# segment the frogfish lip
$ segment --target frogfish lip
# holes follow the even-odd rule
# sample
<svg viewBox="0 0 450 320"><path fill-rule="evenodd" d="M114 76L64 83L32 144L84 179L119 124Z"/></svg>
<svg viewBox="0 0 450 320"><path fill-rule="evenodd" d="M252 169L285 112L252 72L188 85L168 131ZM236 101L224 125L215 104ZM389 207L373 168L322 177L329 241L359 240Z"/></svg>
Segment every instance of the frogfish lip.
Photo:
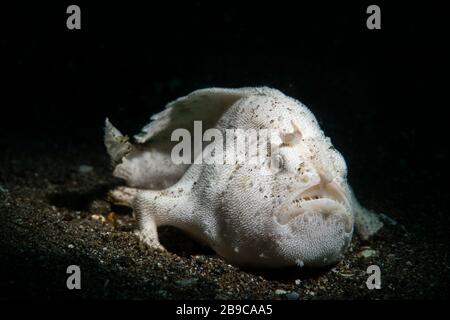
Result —
<svg viewBox="0 0 450 320"><path fill-rule="evenodd" d="M275 219L280 225L285 225L293 221L298 217L306 212L321 214L324 220L333 215L340 215L344 219L347 233L352 230L352 222L350 205L348 199L343 190L336 182L325 183L321 183L313 186L303 191L289 200L276 212Z"/></svg>

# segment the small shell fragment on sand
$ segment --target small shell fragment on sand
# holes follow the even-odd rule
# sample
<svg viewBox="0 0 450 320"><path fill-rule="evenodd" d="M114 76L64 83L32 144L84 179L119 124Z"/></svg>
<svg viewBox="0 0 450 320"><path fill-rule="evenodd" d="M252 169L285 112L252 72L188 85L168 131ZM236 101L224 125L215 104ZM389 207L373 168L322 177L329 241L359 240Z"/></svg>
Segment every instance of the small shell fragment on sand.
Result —
<svg viewBox="0 0 450 320"><path fill-rule="evenodd" d="M369 258L373 256L377 255L377 251L370 248L369 248L362 250L359 254L359 256L366 258Z"/></svg>
<svg viewBox="0 0 450 320"><path fill-rule="evenodd" d="M85 174L93 172L93 167L88 165L80 165L78 168L78 172L82 174Z"/></svg>

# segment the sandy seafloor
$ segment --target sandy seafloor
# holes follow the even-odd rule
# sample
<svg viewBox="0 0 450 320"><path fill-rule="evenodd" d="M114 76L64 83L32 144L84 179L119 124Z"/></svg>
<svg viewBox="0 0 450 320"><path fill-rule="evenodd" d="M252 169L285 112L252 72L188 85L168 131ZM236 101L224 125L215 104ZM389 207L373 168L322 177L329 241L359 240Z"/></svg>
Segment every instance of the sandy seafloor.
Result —
<svg viewBox="0 0 450 320"><path fill-rule="evenodd" d="M376 210L385 212L393 221L387 222L381 232L369 241L363 242L355 235L344 259L335 266L319 270L302 268L266 271L242 270L226 263L209 249L197 244L178 230L168 227L160 228L160 237L168 252L154 252L141 245L132 233L135 223L130 210L110 205L106 200L106 190L121 182L111 177L109 160L104 151L98 144L61 145L43 141L29 142L6 147L0 158L0 257L0 298L82 298L145 299L367 299L448 298L449 268L448 264L447 217L444 212L436 210L439 201L427 202L432 199L439 199L439 195L428 189L423 194L423 198L405 200L401 193L380 190L372 194L369 187L362 188L359 194L361 201ZM67 290L66 285L66 267L73 264L79 265L82 273L82 290ZM366 286L366 268L373 264L379 265L382 273L382 289L369 291ZM93 171L83 172L83 165L89 165ZM376 198L385 192L387 196L382 199Z"/></svg>

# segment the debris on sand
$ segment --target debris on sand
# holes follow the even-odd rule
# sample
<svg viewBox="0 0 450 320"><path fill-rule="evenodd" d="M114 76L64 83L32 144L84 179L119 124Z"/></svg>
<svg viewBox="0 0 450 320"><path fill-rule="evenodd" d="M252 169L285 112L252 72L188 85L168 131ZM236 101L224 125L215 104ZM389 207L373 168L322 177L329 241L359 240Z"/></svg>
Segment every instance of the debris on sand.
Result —
<svg viewBox="0 0 450 320"><path fill-rule="evenodd" d="M91 217L92 220L98 221L102 222L102 223L106 221L105 217L101 215L97 214L93 214Z"/></svg>
<svg viewBox="0 0 450 320"><path fill-rule="evenodd" d="M300 296L297 292L293 291L294 292L290 292L286 294L286 296L288 299L289 300L298 300Z"/></svg>
<svg viewBox="0 0 450 320"><path fill-rule="evenodd" d="M114 212L109 212L107 216L106 215L106 219L109 223L110 222L114 224L116 223L117 218Z"/></svg>
<svg viewBox="0 0 450 320"><path fill-rule="evenodd" d="M288 292L287 291L280 289L276 289L275 292L276 295L284 295Z"/></svg>
<svg viewBox="0 0 450 320"><path fill-rule="evenodd" d="M360 252L359 255L360 257L369 258L374 256L377 255L377 251L370 248L366 248Z"/></svg>
<svg viewBox="0 0 450 320"><path fill-rule="evenodd" d="M386 215L386 214L381 213L379 214L382 219L388 223L394 226L398 224L398 222L392 218Z"/></svg>
<svg viewBox="0 0 450 320"><path fill-rule="evenodd" d="M92 173L93 171L93 167L88 165L80 165L78 168L78 172L81 174L85 174Z"/></svg>

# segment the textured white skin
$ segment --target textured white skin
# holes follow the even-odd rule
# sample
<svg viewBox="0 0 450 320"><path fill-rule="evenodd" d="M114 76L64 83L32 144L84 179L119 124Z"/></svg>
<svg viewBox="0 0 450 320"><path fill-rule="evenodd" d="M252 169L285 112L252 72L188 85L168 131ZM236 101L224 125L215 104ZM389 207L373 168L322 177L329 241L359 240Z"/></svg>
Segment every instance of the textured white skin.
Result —
<svg viewBox="0 0 450 320"><path fill-rule="evenodd" d="M178 228L210 246L227 261L235 265L251 267L322 266L335 263L341 259L352 237L354 222L362 237L366 238L377 231L382 225L376 216L359 205L347 182L347 167L342 155L336 150L320 128L314 116L307 107L277 90L265 88L224 89L216 88L198 90L167 105L165 110L153 116L151 121L135 139L137 143L133 146L107 120L105 131L105 144L115 165L114 175L124 179L128 186L111 191L111 196L117 202L132 206L140 224L138 234L142 241L155 248L162 248L158 241L157 226L170 225ZM203 130L214 128L221 130L234 128L247 129L277 129L279 138L274 141L279 150L261 163L174 165L169 156L173 146L179 142L170 142L170 135L175 128L186 128L193 134L193 120L203 120ZM266 164L271 160L282 162L281 170L276 170Z"/></svg>

